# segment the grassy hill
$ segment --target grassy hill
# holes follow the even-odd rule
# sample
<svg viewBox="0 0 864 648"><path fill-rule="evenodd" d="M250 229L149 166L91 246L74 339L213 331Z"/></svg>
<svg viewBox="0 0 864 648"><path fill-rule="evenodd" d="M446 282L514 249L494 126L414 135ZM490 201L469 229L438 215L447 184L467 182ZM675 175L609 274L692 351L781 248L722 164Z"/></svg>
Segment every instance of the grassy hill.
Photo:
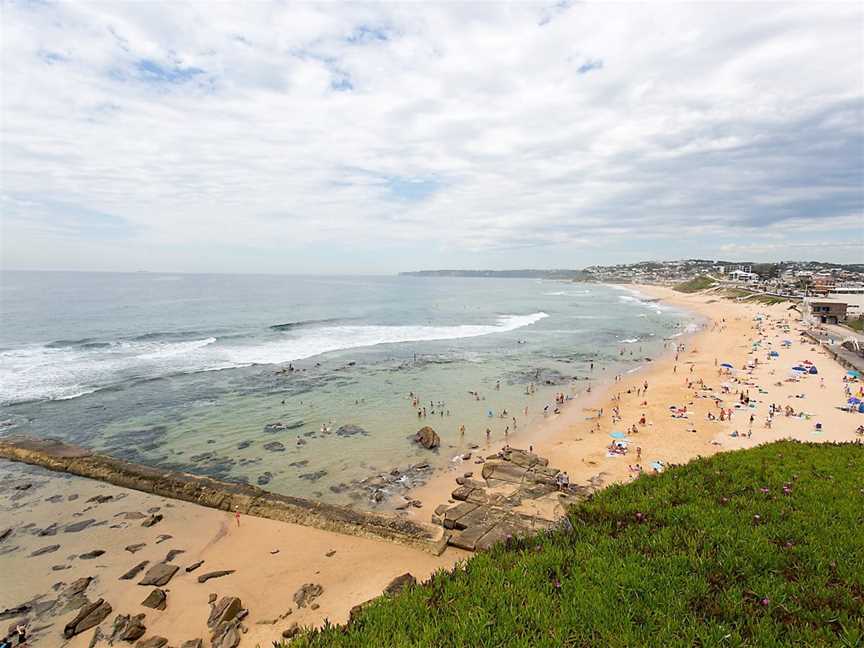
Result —
<svg viewBox="0 0 864 648"><path fill-rule="evenodd" d="M605 490L570 512L571 529L513 542L476 556L451 573L438 573L428 582L390 598L379 598L345 627L329 627L303 634L291 642L291 647L477 646L559 647L710 646L864 646L864 445L815 445L781 442L750 450L721 454Z"/></svg>
<svg viewBox="0 0 864 648"><path fill-rule="evenodd" d="M712 287L717 283L709 277L702 275L674 286L674 290L686 293L692 293L701 291Z"/></svg>

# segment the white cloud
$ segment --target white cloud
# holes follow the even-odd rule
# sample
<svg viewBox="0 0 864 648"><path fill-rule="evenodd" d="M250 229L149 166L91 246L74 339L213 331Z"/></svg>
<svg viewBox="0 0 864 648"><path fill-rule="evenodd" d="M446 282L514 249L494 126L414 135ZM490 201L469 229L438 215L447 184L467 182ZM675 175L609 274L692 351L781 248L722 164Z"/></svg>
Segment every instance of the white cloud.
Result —
<svg viewBox="0 0 864 648"><path fill-rule="evenodd" d="M548 265L569 266L586 246L602 262L604 246L643 258L664 254L651 246L657 237L673 238L684 257L690 248L721 250L713 241L768 232L779 238L808 227L827 240L844 239L861 223L864 126L864 49L860 36L864 11L856 4L559 4L379 4L149 3L6 4L3 9L2 118L3 263L15 267L303 271L400 269L407 259L419 266L474 264L475 259L537 260L523 250L548 247ZM334 266L333 250L348 246L380 251L373 264L342 254ZM855 259L855 250L822 246L821 257Z"/></svg>

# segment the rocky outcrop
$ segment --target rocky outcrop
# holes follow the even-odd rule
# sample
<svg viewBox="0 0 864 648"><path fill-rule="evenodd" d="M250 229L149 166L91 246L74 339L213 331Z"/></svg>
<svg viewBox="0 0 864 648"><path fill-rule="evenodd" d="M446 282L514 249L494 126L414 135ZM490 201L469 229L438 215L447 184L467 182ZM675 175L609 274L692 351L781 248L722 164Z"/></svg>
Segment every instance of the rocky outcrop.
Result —
<svg viewBox="0 0 864 648"><path fill-rule="evenodd" d="M116 459L56 440L42 440L18 436L4 438L0 443L0 458L32 464L56 471L82 476L164 497L182 500L225 511L239 511L246 514L364 537L375 537L388 539L430 550L434 533L408 519L362 512L339 506L269 492L252 485L225 482L211 478L143 466Z"/></svg>
<svg viewBox="0 0 864 648"><path fill-rule="evenodd" d="M168 644L167 639L163 637L159 636L154 636L144 640L140 641L136 644L136 648L162 648Z"/></svg>
<svg viewBox="0 0 864 648"><path fill-rule="evenodd" d="M243 607L239 597L223 597L218 603L214 605L208 618L207 625L212 630L211 643L212 648L234 648L239 644L242 632L239 624L248 613Z"/></svg>
<svg viewBox="0 0 864 648"><path fill-rule="evenodd" d="M63 634L67 640L99 624L112 612L112 608L105 600L101 598L96 601L82 607L74 618L65 626Z"/></svg>
<svg viewBox="0 0 864 648"><path fill-rule="evenodd" d="M525 450L508 449L490 457L483 465L482 474L483 482L467 477L456 478L459 487L450 494L456 505L436 508L433 519L449 531L448 544L468 551L483 550L514 537L530 535L557 526L558 519L549 519L537 514L527 514L516 509L530 500L555 499L546 510L558 510L562 516L566 505L588 495L588 488L571 486L567 492L558 492L555 477L559 471L548 466L548 460ZM486 487L496 487L490 492Z"/></svg>
<svg viewBox="0 0 864 648"><path fill-rule="evenodd" d="M433 449L440 446L440 439L437 433L430 426L425 426L419 430L418 430L414 437L415 441L427 449Z"/></svg>

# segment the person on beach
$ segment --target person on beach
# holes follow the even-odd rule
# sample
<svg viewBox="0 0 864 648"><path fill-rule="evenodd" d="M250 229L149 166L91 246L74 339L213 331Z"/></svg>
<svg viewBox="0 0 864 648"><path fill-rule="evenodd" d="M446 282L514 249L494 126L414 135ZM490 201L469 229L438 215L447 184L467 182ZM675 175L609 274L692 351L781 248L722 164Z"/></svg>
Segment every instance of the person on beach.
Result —
<svg viewBox="0 0 864 648"><path fill-rule="evenodd" d="M465 428L466 429L464 424L461 424L459 428L459 430L460 436L464 436L465 432Z"/></svg>
<svg viewBox="0 0 864 648"><path fill-rule="evenodd" d="M491 429L487 427L486 430L486 434L487 444L490 440L491 434Z"/></svg>
<svg viewBox="0 0 864 648"><path fill-rule="evenodd" d="M240 511L235 509L235 516L236 524L239 529L240 526Z"/></svg>

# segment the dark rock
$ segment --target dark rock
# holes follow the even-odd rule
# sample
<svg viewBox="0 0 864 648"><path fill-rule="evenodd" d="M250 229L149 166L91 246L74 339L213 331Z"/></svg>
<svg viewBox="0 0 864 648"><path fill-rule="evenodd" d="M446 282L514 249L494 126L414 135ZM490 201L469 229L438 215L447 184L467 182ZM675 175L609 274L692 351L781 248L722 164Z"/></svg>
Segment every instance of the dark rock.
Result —
<svg viewBox="0 0 864 648"><path fill-rule="evenodd" d="M411 573L405 573L393 579L384 589L384 593L388 595L394 595L406 588L416 584L416 579Z"/></svg>
<svg viewBox="0 0 864 648"><path fill-rule="evenodd" d="M0 611L0 620L18 617L28 614L31 610L31 606L28 604L22 604L12 608L8 608Z"/></svg>
<svg viewBox="0 0 864 648"><path fill-rule="evenodd" d="M241 600L237 597L223 597L212 609L207 621L208 628L214 628L223 623L232 621L239 613L243 608Z"/></svg>
<svg viewBox="0 0 864 648"><path fill-rule="evenodd" d="M266 471L256 479L259 486L263 486L269 484L272 480L273 476L271 472Z"/></svg>
<svg viewBox="0 0 864 648"><path fill-rule="evenodd" d="M50 525L44 529L41 530L36 534L41 537L55 536L57 532L58 528L58 524L55 522Z"/></svg>
<svg viewBox="0 0 864 648"><path fill-rule="evenodd" d="M336 550L331 550L325 553L326 558L327 557L331 557L336 554Z"/></svg>
<svg viewBox="0 0 864 648"><path fill-rule="evenodd" d="M158 512L162 508L159 506L154 506L156 507L151 507L147 509L147 513L154 514Z"/></svg>
<svg viewBox="0 0 864 648"><path fill-rule="evenodd" d="M221 570L205 573L198 577L198 582L203 583L211 579L218 578L228 575L233 574L236 570Z"/></svg>
<svg viewBox="0 0 864 648"><path fill-rule="evenodd" d="M289 463L289 467L296 467L298 468L307 466L309 464L309 460L301 460Z"/></svg>
<svg viewBox="0 0 864 648"><path fill-rule="evenodd" d="M140 641L136 644L136 648L162 648L166 645L168 641L166 638L159 636L154 636L144 640Z"/></svg>
<svg viewBox="0 0 864 648"><path fill-rule="evenodd" d="M146 543L138 543L140 544L136 544L130 545L125 547L125 550L129 552L134 554L135 553L141 549L146 546Z"/></svg>
<svg viewBox="0 0 864 648"><path fill-rule="evenodd" d="M178 555L185 553L185 550L180 550L174 549L176 550L171 550L167 553L165 558L163 562L169 563Z"/></svg>
<svg viewBox="0 0 864 648"><path fill-rule="evenodd" d="M154 514L149 517L142 522L141 526L149 528L155 525L163 519L163 516L160 514Z"/></svg>
<svg viewBox="0 0 864 648"><path fill-rule="evenodd" d="M237 449L240 450L245 449L251 446L253 442L248 440L243 440L245 441L241 441L237 446Z"/></svg>
<svg viewBox="0 0 864 648"><path fill-rule="evenodd" d="M69 501L69 502L77 500L79 497L79 495L77 494L72 494L67 497L67 501Z"/></svg>
<svg viewBox="0 0 864 648"><path fill-rule="evenodd" d="M94 559L100 556L105 554L105 550L94 550L84 553L79 556L80 559L87 560Z"/></svg>
<svg viewBox="0 0 864 648"><path fill-rule="evenodd" d="M319 480L328 474L326 470L320 470L318 471L299 475L300 478L310 481L317 481Z"/></svg>
<svg viewBox="0 0 864 648"><path fill-rule="evenodd" d="M55 494L55 495L49 497L44 501L51 503L58 503L64 500L63 496L59 494Z"/></svg>
<svg viewBox="0 0 864 648"><path fill-rule="evenodd" d="M21 491L25 491L30 489L33 485L32 483L26 483L14 487L14 490Z"/></svg>
<svg viewBox="0 0 864 648"><path fill-rule="evenodd" d="M130 580L136 577L150 562L145 560L139 563L133 567L119 578L122 580Z"/></svg>
<svg viewBox="0 0 864 648"><path fill-rule="evenodd" d="M424 426L414 435L414 440L425 448L428 449L433 449L440 446L440 439L436 432L430 426Z"/></svg>
<svg viewBox="0 0 864 648"><path fill-rule="evenodd" d="M62 564L60 565L56 565L52 566L52 571L61 571L66 570L71 568L71 565L68 565Z"/></svg>
<svg viewBox="0 0 864 648"><path fill-rule="evenodd" d="M302 608L311 603L317 598L323 594L323 588L320 584L306 583L297 590L293 596L293 599L298 608Z"/></svg>
<svg viewBox="0 0 864 648"><path fill-rule="evenodd" d="M179 568L178 566L164 563L157 563L149 569L142 580L137 584L146 586L149 585L160 587L168 583Z"/></svg>
<svg viewBox="0 0 864 648"><path fill-rule="evenodd" d="M146 633L146 628L143 623L145 616L144 614L139 614L135 616L125 615L119 615L115 617L109 642L112 643L116 640L121 640L131 642L139 639Z"/></svg>
<svg viewBox="0 0 864 648"><path fill-rule="evenodd" d="M295 621L290 627L282 631L282 637L287 639L295 637L300 631L299 625Z"/></svg>
<svg viewBox="0 0 864 648"><path fill-rule="evenodd" d="M140 605L157 610L165 610L166 608L167 593L163 590L155 587Z"/></svg>
<svg viewBox="0 0 864 648"><path fill-rule="evenodd" d="M357 435L364 436L368 436L369 434L366 430L356 425L350 424L339 426L339 428L334 433L339 436L346 437Z"/></svg>
<svg viewBox="0 0 864 648"><path fill-rule="evenodd" d="M185 568L185 572L190 573L194 571L204 564L204 560L200 560Z"/></svg>
<svg viewBox="0 0 864 648"><path fill-rule="evenodd" d="M272 441L263 445L263 449L273 452L285 452L285 445L278 441Z"/></svg>
<svg viewBox="0 0 864 648"><path fill-rule="evenodd" d="M319 609L320 607L321 606L317 603L313 603L310 605L310 609L315 610Z"/></svg>
<svg viewBox="0 0 864 648"><path fill-rule="evenodd" d="M199 639L194 639L192 640L188 640L181 644L180 648L204 648L203 640Z"/></svg>
<svg viewBox="0 0 864 648"><path fill-rule="evenodd" d="M101 598L96 601L87 605L82 606L75 618L66 625L63 633L65 638L69 639L99 624L112 612L112 607L103 599Z"/></svg>
<svg viewBox="0 0 864 648"><path fill-rule="evenodd" d="M210 593L208 597L208 603L211 604L215 603L217 596L215 593Z"/></svg>
<svg viewBox="0 0 864 648"><path fill-rule="evenodd" d="M65 533L78 532L92 525L95 521L95 519L88 519L68 525L64 530Z"/></svg>
<svg viewBox="0 0 864 648"><path fill-rule="evenodd" d="M157 537L156 544L159 544L172 538L174 536L172 536L168 534L162 534Z"/></svg>
<svg viewBox="0 0 864 648"><path fill-rule="evenodd" d="M0 534L0 542L1 542L7 539L12 533L12 528L8 528L1 533Z"/></svg>
<svg viewBox="0 0 864 648"><path fill-rule="evenodd" d="M50 545L39 549L34 551L30 555L30 557L33 557L55 552L61 547L58 543L54 545Z"/></svg>
<svg viewBox="0 0 864 648"><path fill-rule="evenodd" d="M98 504L105 503L114 499L113 495L98 495L86 500L86 503L92 503L94 502Z"/></svg>

